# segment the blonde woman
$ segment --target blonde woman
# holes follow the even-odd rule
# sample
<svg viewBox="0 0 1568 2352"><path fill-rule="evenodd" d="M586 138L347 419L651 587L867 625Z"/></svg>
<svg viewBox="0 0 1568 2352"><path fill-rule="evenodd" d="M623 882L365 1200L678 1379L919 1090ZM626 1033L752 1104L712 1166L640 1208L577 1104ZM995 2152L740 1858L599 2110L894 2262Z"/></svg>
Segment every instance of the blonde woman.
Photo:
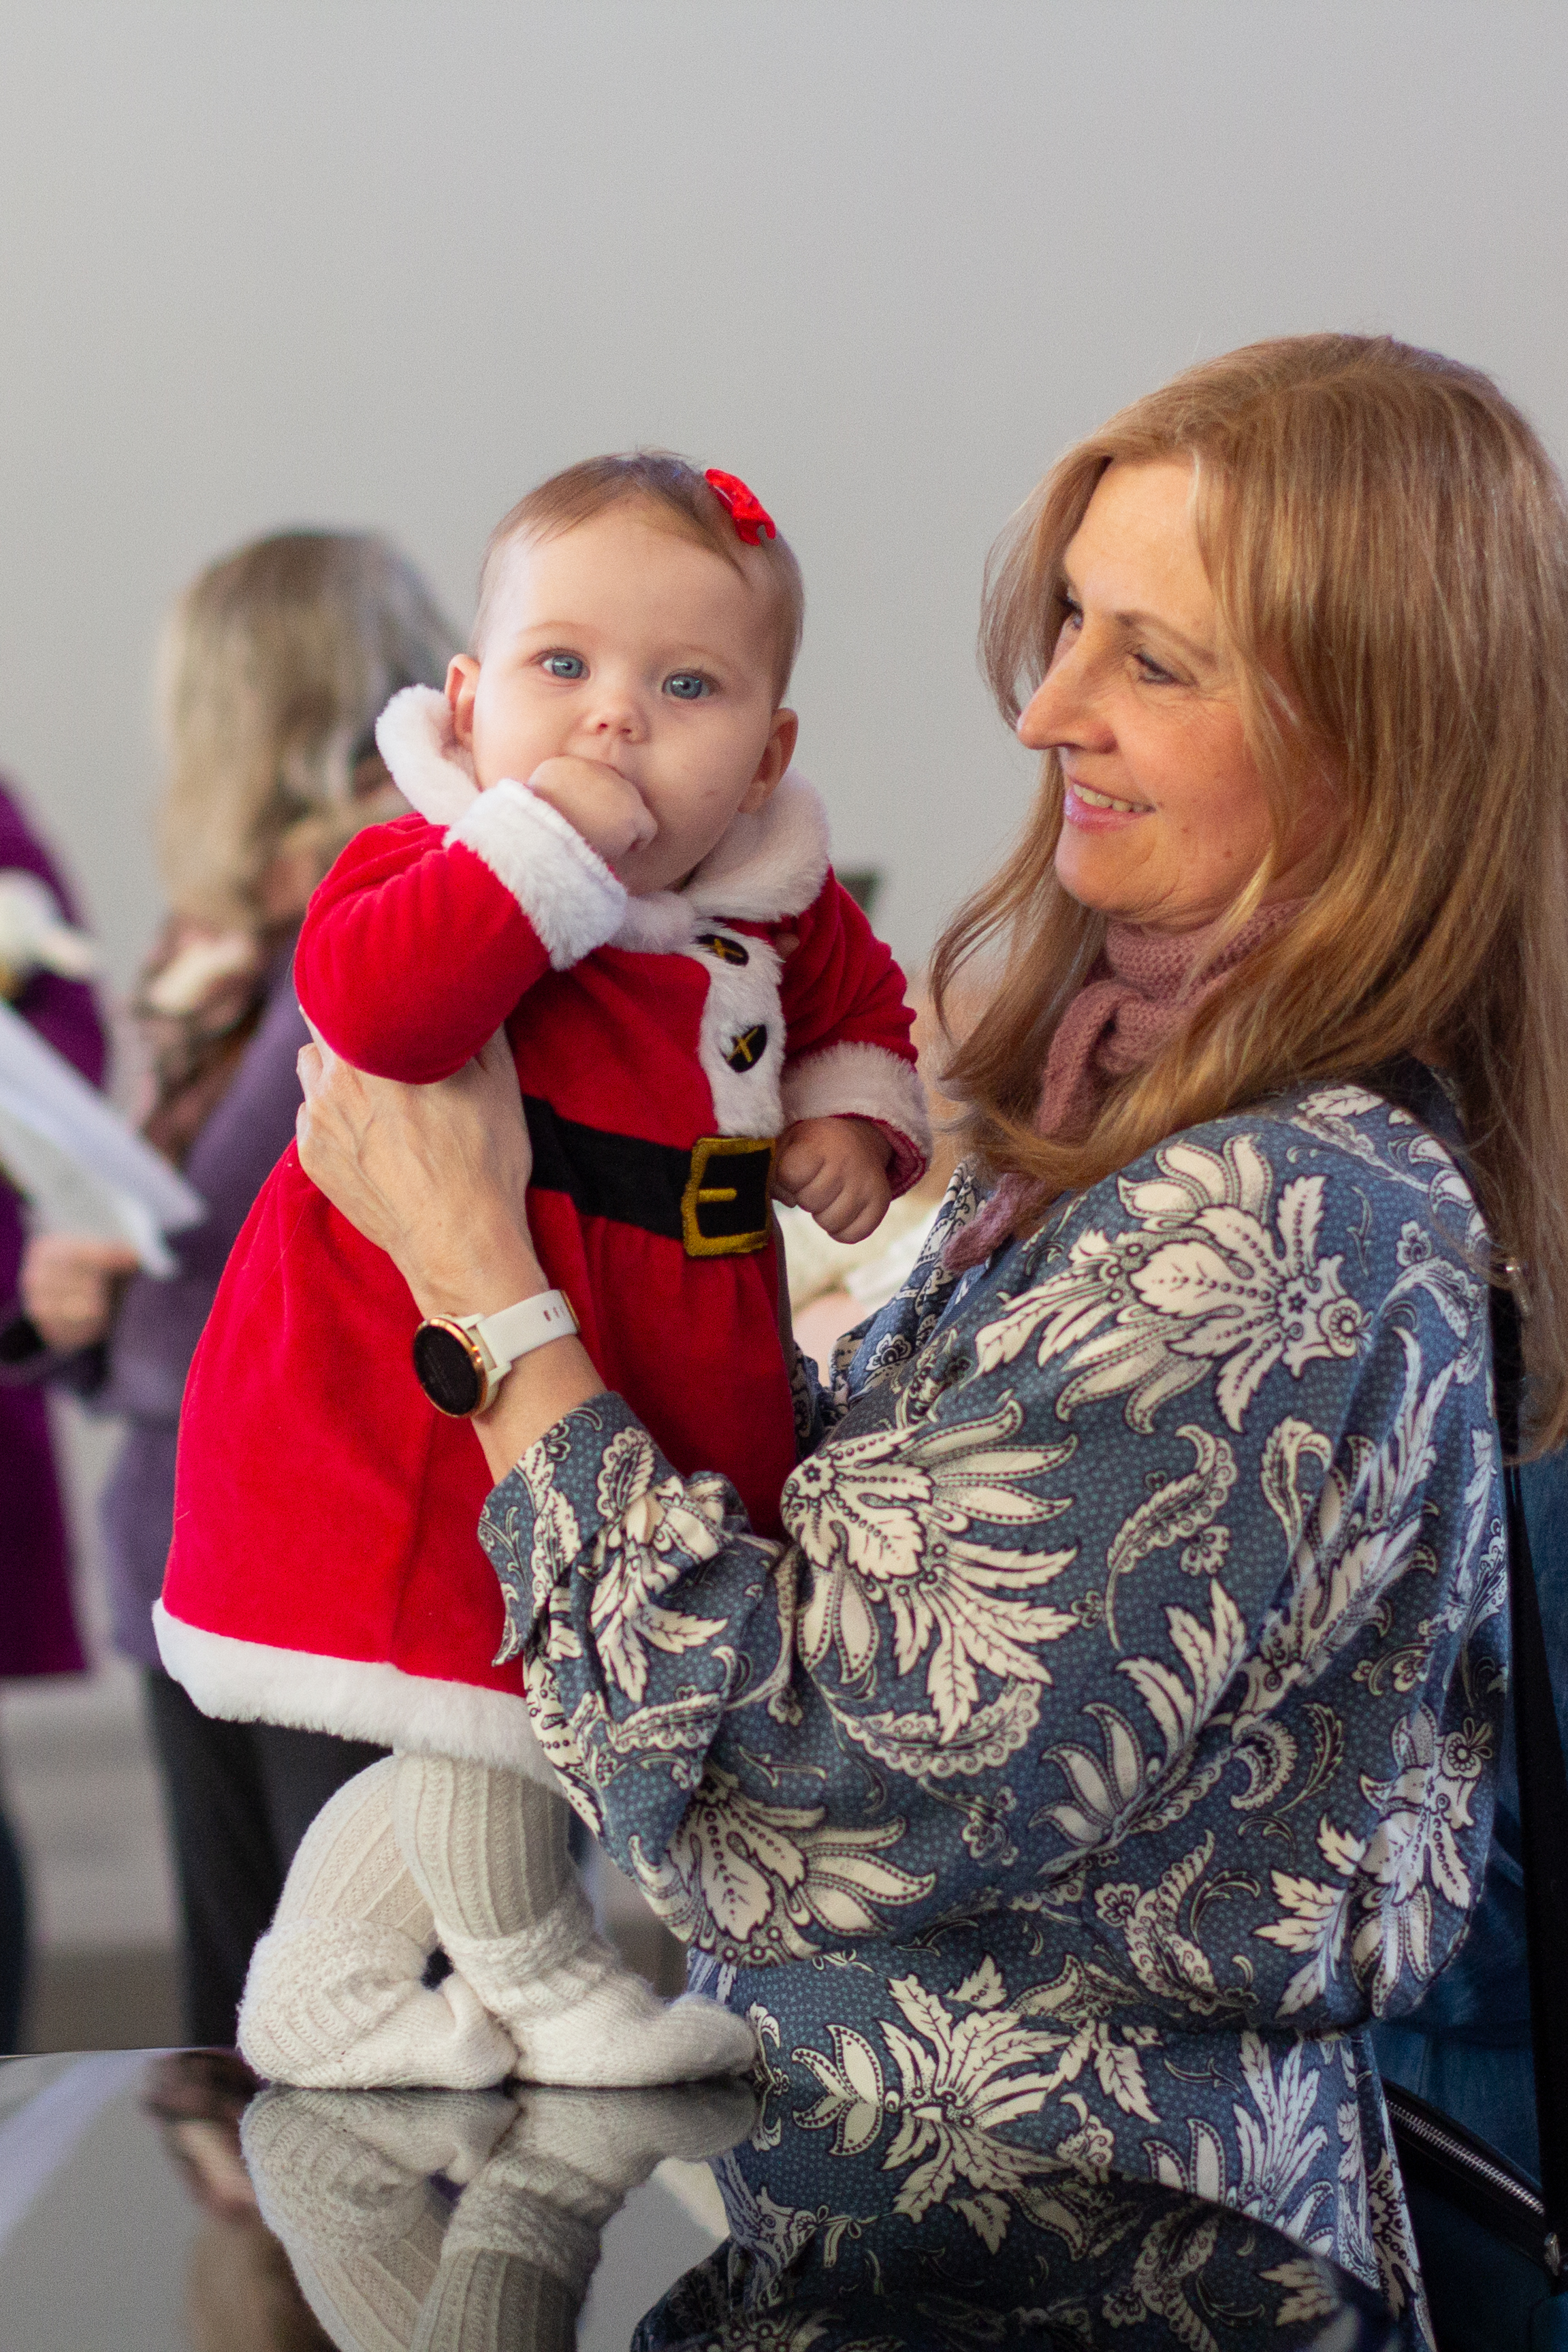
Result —
<svg viewBox="0 0 1568 2352"><path fill-rule="evenodd" d="M1497 1430L1489 1381L1488 1285L1521 1266L1537 1445L1568 1429L1568 527L1562 488L1534 434L1483 375L1390 341L1319 335L1239 351L1138 402L1057 465L1004 535L988 585L983 646L998 704L1042 770L1019 847L941 944L937 988L995 947L991 1000L950 1070L972 1156L905 1290L859 1335L783 1498L784 1541L758 1538L721 1481L676 1475L571 1339L520 1359L479 1428L497 1484L481 1527L522 1643L537 1726L575 1801L693 1950L693 1977L754 2021L775 2096L821 2133L831 2185L771 2171L768 2117L730 2164L732 2224L757 2281L956 2280L1004 2242L1041 2285L1074 2230L1073 2168L1183 2186L1270 2222L1381 2290L1412 2346L1430 2335L1367 2027L1408 2011L1461 1942L1479 1895L1492 1811L1506 1660ZM528 1237L516 1088L488 1058L441 1087L401 1092L309 1050L305 1161L348 1216L396 1257L425 1314L490 1313L545 1287ZM1152 2237L1137 2290L1195 2339L1201 2247L1175 2269Z"/></svg>
<svg viewBox="0 0 1568 2352"><path fill-rule="evenodd" d="M374 718L400 686L440 682L456 639L413 566L375 536L296 531L260 540L204 571L175 604L162 646L162 700L168 765L159 830L171 917L141 979L136 1008L151 1048L155 1094L146 1129L209 1202L207 1221L174 1244L180 1268L171 1281L134 1278L125 1252L60 1234L34 1240L21 1267L21 1298L52 1363L130 1429L101 1502L116 1647L141 1664L173 1832L183 1913L184 2031L193 2042L229 2044L250 1950L270 1918L292 1852L327 1796L381 1751L318 1734L208 1720L161 1670L150 1617L170 1548L177 1419L186 1371L230 1247L264 1179L292 1136L299 1097L295 1059L308 1034L290 981L294 941L309 892L354 831L403 811L373 745Z"/></svg>

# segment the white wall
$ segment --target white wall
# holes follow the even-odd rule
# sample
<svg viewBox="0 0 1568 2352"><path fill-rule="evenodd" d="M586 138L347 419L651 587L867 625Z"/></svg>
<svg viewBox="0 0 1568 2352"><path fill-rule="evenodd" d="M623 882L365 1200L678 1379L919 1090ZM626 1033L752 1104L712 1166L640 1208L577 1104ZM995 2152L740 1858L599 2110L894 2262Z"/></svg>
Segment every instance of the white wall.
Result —
<svg viewBox="0 0 1568 2352"><path fill-rule="evenodd" d="M530 480L582 453L640 440L669 444L750 478L802 555L811 607L801 672L802 765L830 791L842 862L887 865L886 928L912 961L1016 820L1028 769L987 707L971 656L980 566L993 530L1068 438L1194 358L1266 333L1331 324L1391 330L1486 364L1567 449L1568 8L1448 0L7 0L0 46L0 749L73 863L122 982L152 925L158 900L144 819L157 779L147 674L161 608L196 565L251 534L295 522L382 526L423 563L461 622L486 526Z"/></svg>

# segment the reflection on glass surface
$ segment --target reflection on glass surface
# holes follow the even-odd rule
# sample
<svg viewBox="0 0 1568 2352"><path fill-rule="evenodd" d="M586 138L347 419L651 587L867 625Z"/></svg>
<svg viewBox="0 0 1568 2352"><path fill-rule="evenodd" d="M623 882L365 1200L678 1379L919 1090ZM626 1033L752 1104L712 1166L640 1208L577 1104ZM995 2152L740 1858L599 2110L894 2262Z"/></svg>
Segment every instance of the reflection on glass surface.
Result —
<svg viewBox="0 0 1568 2352"><path fill-rule="evenodd" d="M1396 2331L1379 2298L1329 2261L1237 2212L1154 2184L1114 2179L1093 2182L1064 2171L1053 2185L1037 2184L1028 2216L1018 2210L996 2255L975 2242L920 2245L916 2226L886 2210L860 2218L778 2206L767 2191L767 2167L730 2158L718 2168L732 2239L679 2282L635 2332L632 2352L981 2352L981 2347L1027 2346L1045 2351L1234 2352L1267 2345L1279 2352L1391 2352Z"/></svg>
<svg viewBox="0 0 1568 2352"><path fill-rule="evenodd" d="M654 2092L347 2093L267 2090L246 2113L243 2141L262 2213L284 2243L309 2306L341 2352L568 2352L609 2218L663 2157L712 2157L732 2234L660 2299L632 2336L634 2351L892 2352L999 2346L1231 2352L1263 2344L1289 2352L1386 2352L1396 2337L1386 2312L1367 2288L1265 2224L1160 2185L1058 2168L984 2200L983 2231L956 2204L900 2210L892 2189L869 2210L837 2210L832 2160L821 2131L762 2110L736 2085ZM941 2118L915 2118L940 2167Z"/></svg>
<svg viewBox="0 0 1568 2352"><path fill-rule="evenodd" d="M150 2063L145 2078L141 2104L159 2123L167 2154L203 2220L190 2243L185 2266L185 2321L193 2352L325 2352L329 2341L312 2316L279 2242L263 2221L241 2151L240 2121L259 2084L237 2054L213 2050L174 2052Z"/></svg>
<svg viewBox="0 0 1568 2352"><path fill-rule="evenodd" d="M889 2170L868 2113L785 2110L733 2084L641 2092L336 2093L264 2089L226 2053L185 2052L11 2060L0 2066L0 2346L7 2352L981 2352L994 2347L1186 2352L1391 2352L1394 2332L1369 2290L1264 2224L1170 2188L1067 2163L979 2187L954 2161L955 2116L936 2099L901 2103L883 2126L921 2143L915 2159ZM918 2169L929 2199L905 2194Z"/></svg>
<svg viewBox="0 0 1568 2352"><path fill-rule="evenodd" d="M564 2352L577 2342L578 2320L608 2221L664 2158L695 2160L726 2149L752 2126L758 2105L748 2088L727 2084L607 2093L520 2088L486 2093L263 2091L246 2112L240 2135L261 2214L283 2245L309 2308L340 2352Z"/></svg>

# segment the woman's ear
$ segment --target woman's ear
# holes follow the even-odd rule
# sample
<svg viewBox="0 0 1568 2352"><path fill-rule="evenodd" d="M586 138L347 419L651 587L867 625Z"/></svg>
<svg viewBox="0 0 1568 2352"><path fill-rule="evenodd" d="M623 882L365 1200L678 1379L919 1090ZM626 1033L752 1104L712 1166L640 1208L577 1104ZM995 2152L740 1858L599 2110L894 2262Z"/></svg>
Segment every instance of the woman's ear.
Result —
<svg viewBox="0 0 1568 2352"><path fill-rule="evenodd" d="M463 654L453 657L449 663L445 683L445 693L452 716L455 738L461 749L471 750L473 727L473 709L481 667L473 655Z"/></svg>
<svg viewBox="0 0 1568 2352"><path fill-rule="evenodd" d="M739 805L741 812L754 813L765 805L791 762L799 734L798 714L782 708L773 713L768 742L757 770Z"/></svg>

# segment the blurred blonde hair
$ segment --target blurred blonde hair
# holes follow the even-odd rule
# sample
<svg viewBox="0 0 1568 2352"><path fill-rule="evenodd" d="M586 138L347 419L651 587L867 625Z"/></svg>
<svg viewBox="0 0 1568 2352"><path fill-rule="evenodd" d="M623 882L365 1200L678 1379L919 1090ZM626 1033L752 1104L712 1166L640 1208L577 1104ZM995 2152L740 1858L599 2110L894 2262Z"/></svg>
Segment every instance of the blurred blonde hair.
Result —
<svg viewBox="0 0 1568 2352"><path fill-rule="evenodd" d="M415 569L386 541L373 535L292 530L256 541L207 568L182 593L166 625L160 659L160 696L168 765L158 824L163 877L175 913L218 928L255 926L262 919L262 878L281 848L308 835L322 869L364 818L354 799L355 766L373 753L373 723L391 695L407 683L441 684L457 640Z"/></svg>
<svg viewBox="0 0 1568 2352"><path fill-rule="evenodd" d="M1119 1084L1082 1142L1040 1138L1030 1123L1050 1036L1096 955L1105 924L1063 891L1053 872L1064 789L1060 759L1049 753L1028 827L999 873L958 911L933 961L937 1005L978 951L1005 944L1001 974L946 1071L947 1089L966 1105L963 1137L989 1172L1018 1171L1034 1186L1028 1231L1051 1198L1093 1184L1169 1135L1305 1080L1366 1072L1406 1051L1439 1065L1458 1090L1485 1217L1500 1257L1522 1270L1534 1447L1568 1436L1568 513L1560 479L1533 429L1483 373L1391 340L1322 333L1258 344L1197 367L1122 412L1061 459L1012 520L987 568L981 660L1001 710L1012 721L1049 666L1063 618L1061 559L1108 465L1192 458L1197 537L1239 683L1244 727L1269 791L1275 841L1231 910L1237 924L1258 904L1276 866L1302 773L1314 767L1333 782L1336 854L1300 916L1217 990L1151 1066Z"/></svg>
<svg viewBox="0 0 1568 2352"><path fill-rule="evenodd" d="M666 527L710 551L744 573L743 547L731 515L704 475L683 457L663 449L639 449L584 459L533 488L505 515L491 532L482 562L472 650L481 655L511 548L520 541L546 541L562 535L617 504L640 501ZM771 595L775 700L781 703L804 633L804 589L800 565L787 541L777 533L757 548Z"/></svg>

